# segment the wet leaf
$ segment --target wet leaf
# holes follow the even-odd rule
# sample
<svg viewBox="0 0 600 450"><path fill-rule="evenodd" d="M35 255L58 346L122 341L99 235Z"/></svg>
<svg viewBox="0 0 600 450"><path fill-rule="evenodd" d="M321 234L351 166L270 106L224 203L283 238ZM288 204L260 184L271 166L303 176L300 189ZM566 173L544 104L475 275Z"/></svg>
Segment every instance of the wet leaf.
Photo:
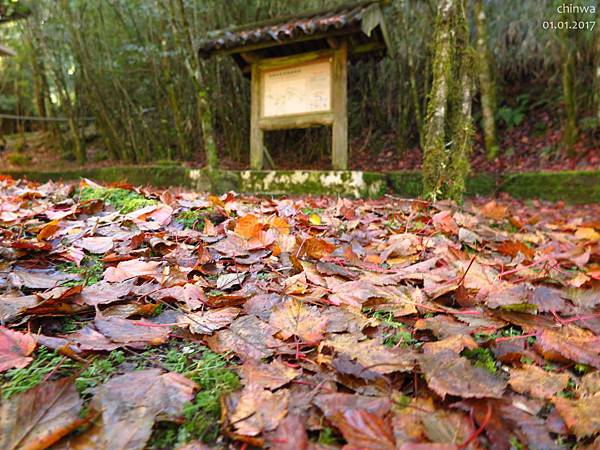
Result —
<svg viewBox="0 0 600 450"><path fill-rule="evenodd" d="M565 373L559 374L549 373L538 367L533 365L524 365L522 369L514 368L511 369L509 383L512 389L520 393L526 393L537 398L550 398L558 392L566 388L570 377Z"/></svg>
<svg viewBox="0 0 600 450"><path fill-rule="evenodd" d="M482 368L475 367L465 358L457 355L449 349L438 353L422 355L419 361L429 387L443 398L448 394L466 398L500 398L505 390L506 382Z"/></svg>
<svg viewBox="0 0 600 450"><path fill-rule="evenodd" d="M83 423L79 415L83 404L77 392L72 378L63 378L57 381L41 383L31 389L8 400L3 400L0 406L0 448L7 450L30 450L47 448L75 429Z"/></svg>
<svg viewBox="0 0 600 450"><path fill-rule="evenodd" d="M34 350L36 346L36 342L30 334L26 334L11 330L7 328L0 326L0 372L13 368L22 368L28 365L33 360L29 356Z"/></svg>
<svg viewBox="0 0 600 450"><path fill-rule="evenodd" d="M374 414L362 409L351 409L332 416L332 420L336 427L340 429L350 448L357 448L367 450L395 450L395 441L390 424L384 419Z"/></svg>
<svg viewBox="0 0 600 450"><path fill-rule="evenodd" d="M327 318L321 316L318 309L313 306L307 306L304 302L295 299L291 299L280 304L274 308L270 318L270 324L274 327L279 329L283 339L287 339L293 335L298 337L307 343L314 344L321 341L327 325Z"/></svg>
<svg viewBox="0 0 600 450"><path fill-rule="evenodd" d="M250 436L255 436L259 434L263 431L269 431L274 430L285 416L287 412L289 392L286 389L280 390L275 393L256 385L250 385L245 387L235 409L230 417L230 421L239 434Z"/></svg>

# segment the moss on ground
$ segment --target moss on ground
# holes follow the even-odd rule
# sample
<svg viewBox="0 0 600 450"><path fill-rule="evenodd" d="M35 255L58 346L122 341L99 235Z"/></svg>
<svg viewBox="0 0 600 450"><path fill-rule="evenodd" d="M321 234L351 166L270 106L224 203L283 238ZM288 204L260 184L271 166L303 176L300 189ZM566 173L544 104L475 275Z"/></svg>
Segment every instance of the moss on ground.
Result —
<svg viewBox="0 0 600 450"><path fill-rule="evenodd" d="M71 262L62 264L57 267L59 271L66 273L78 275L81 279L77 280L70 280L62 284L64 286L75 286L81 284L88 286L95 284L102 280L104 271L104 265L99 255L89 255L84 257L80 265L78 266Z"/></svg>
<svg viewBox="0 0 600 450"><path fill-rule="evenodd" d="M123 214L125 214L157 203L157 200L146 199L144 196L130 190L119 188L96 188L86 187L81 189L77 195L80 202L96 199L101 199Z"/></svg>
<svg viewBox="0 0 600 450"><path fill-rule="evenodd" d="M422 189L422 177L420 171L411 171L376 173L362 172L362 187L352 186L352 172L316 171L213 171L210 175L206 169L190 169L176 164L158 164L151 166L120 166L60 171L3 170L2 173L18 178L26 178L41 182L52 180L76 180L82 177L108 182L126 181L138 185L149 184L158 187L181 186L217 192L232 190L281 194L307 194L358 195L364 197L373 197L383 194L386 190L403 197L420 197ZM466 180L467 196L482 195L492 195L498 192L505 192L519 198L539 198L545 200L563 200L570 203L591 203L600 201L600 171L562 171L558 172L529 172L513 174L502 174L474 173ZM323 183L324 179L337 182Z"/></svg>

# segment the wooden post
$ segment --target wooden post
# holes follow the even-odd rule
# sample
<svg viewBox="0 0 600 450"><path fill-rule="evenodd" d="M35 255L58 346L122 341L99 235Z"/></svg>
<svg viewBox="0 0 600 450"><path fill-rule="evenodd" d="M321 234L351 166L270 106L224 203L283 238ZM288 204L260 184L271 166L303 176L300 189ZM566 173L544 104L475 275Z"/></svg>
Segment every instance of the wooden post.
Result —
<svg viewBox="0 0 600 450"><path fill-rule="evenodd" d="M260 127L260 104L261 100L260 89L261 82L260 78L261 74L257 63L252 63L251 82L251 118L250 141L250 165L252 170L262 170L263 166L263 158L264 154L263 149L263 131Z"/></svg>
<svg viewBox="0 0 600 450"><path fill-rule="evenodd" d="M347 170L348 166L348 130L347 107L347 41L342 41L339 46L339 49L334 52L332 84L332 106L334 118L332 128L332 165L334 170Z"/></svg>

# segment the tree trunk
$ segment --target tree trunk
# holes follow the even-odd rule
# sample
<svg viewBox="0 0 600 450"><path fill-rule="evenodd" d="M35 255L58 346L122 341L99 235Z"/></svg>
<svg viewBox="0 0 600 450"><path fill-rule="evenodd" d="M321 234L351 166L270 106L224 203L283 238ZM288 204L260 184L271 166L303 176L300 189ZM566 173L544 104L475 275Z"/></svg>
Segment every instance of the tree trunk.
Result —
<svg viewBox="0 0 600 450"><path fill-rule="evenodd" d="M465 0L458 0L456 18L456 46L458 53L456 58L457 72L455 93L451 97L450 120L452 144L449 160L445 193L447 197L460 203L464 194L466 178L470 170L469 157L472 150L473 123L472 116L472 104L473 82L471 75L473 71L473 52L469 44L469 32L466 14Z"/></svg>
<svg viewBox="0 0 600 450"><path fill-rule="evenodd" d="M496 137L496 127L494 115L496 103L494 82L492 77L485 11L484 7L483 0L476 0L474 5L475 9L477 37L477 50L479 55L477 69L481 102L483 129L485 147L487 151L487 158L491 160L497 157L498 151L498 147Z"/></svg>
<svg viewBox="0 0 600 450"><path fill-rule="evenodd" d="M563 101L565 112L565 123L563 129L563 143L568 155L572 155L573 147L577 138L576 100L575 87L575 64L573 51L566 33L561 44L562 50L562 79Z"/></svg>
<svg viewBox="0 0 600 450"><path fill-rule="evenodd" d="M423 169L423 194L435 200L439 194L443 183L444 172L447 168L447 154L445 129L448 106L448 96L453 56L452 51L453 43L452 18L455 7L455 0L439 0L435 26L434 47L434 59L432 65L433 79L428 106L423 149L424 154Z"/></svg>

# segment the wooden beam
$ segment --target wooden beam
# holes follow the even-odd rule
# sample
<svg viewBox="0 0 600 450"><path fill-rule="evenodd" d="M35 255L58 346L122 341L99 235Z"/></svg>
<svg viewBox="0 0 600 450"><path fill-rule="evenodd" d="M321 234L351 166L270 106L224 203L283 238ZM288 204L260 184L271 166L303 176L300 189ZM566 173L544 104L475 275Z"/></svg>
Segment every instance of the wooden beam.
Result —
<svg viewBox="0 0 600 450"><path fill-rule="evenodd" d="M262 170L263 166L263 159L264 155L263 148L263 142L264 134L259 124L260 115L261 87L261 74L257 63L252 64L251 87L251 116L250 139L250 165L253 170Z"/></svg>
<svg viewBox="0 0 600 450"><path fill-rule="evenodd" d="M332 165L334 170L348 170L348 129L347 106L347 60L348 46L346 41L340 42L340 48L334 52L333 66L332 87L332 103L334 120L332 127Z"/></svg>
<svg viewBox="0 0 600 450"><path fill-rule="evenodd" d="M339 41L336 37L332 36L330 36L326 38L326 40L329 46L334 50L339 48Z"/></svg>
<svg viewBox="0 0 600 450"><path fill-rule="evenodd" d="M307 128L317 126L332 126L334 119L334 115L330 112L317 112L306 114L307 113L284 116L261 118L259 123L262 130L272 130L298 128Z"/></svg>
<svg viewBox="0 0 600 450"><path fill-rule="evenodd" d="M333 56L335 51L328 49L324 49L311 52L301 53L301 54L279 57L269 58L258 61L257 64L261 70L298 65Z"/></svg>

